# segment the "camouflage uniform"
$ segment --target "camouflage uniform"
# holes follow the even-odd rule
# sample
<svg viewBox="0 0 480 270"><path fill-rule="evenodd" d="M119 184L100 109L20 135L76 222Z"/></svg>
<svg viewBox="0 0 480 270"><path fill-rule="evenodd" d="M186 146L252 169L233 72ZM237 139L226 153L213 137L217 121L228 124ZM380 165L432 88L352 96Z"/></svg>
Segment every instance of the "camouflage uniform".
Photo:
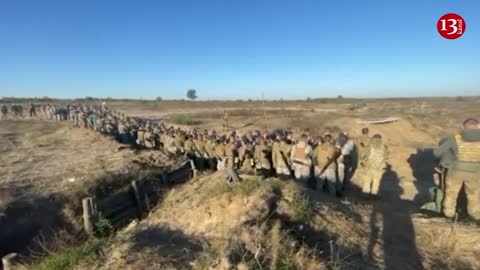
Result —
<svg viewBox="0 0 480 270"><path fill-rule="evenodd" d="M388 159L389 152L387 146L383 144L382 139L374 137L371 140L366 150L365 171L365 176L363 180L362 193L376 195L379 193L380 184L385 166Z"/></svg>
<svg viewBox="0 0 480 270"><path fill-rule="evenodd" d="M254 150L254 159L255 167L258 173L260 173L263 177L267 177L271 175L271 170L272 168L270 159L271 157L271 149L266 142L261 141L259 144L255 145Z"/></svg>
<svg viewBox="0 0 480 270"><path fill-rule="evenodd" d="M152 130L151 129L147 129L144 134L144 144L147 149L151 149L155 147L155 142Z"/></svg>
<svg viewBox="0 0 480 270"><path fill-rule="evenodd" d="M8 110L7 106L6 106L3 104L1 104L0 108L2 115L2 119L7 118L8 114Z"/></svg>
<svg viewBox="0 0 480 270"><path fill-rule="evenodd" d="M364 186L363 185L363 179L365 176L365 170L364 165L366 161L366 152L368 144L369 144L370 138L368 134L364 134L357 139L357 143L358 165L355 173L355 177L352 179L352 183L360 187Z"/></svg>
<svg viewBox="0 0 480 270"><path fill-rule="evenodd" d="M277 176L282 179L286 179L290 177L291 177L291 172L290 170L291 166L288 159L291 153L291 146L288 144L283 140L279 142L275 142L272 149L272 160Z"/></svg>
<svg viewBox="0 0 480 270"><path fill-rule="evenodd" d="M311 177L310 173L310 169L312 164L311 159L312 150L311 146L307 144L306 140L300 139L298 143L292 147L291 158L293 166L295 173L295 178L301 180L307 180Z"/></svg>
<svg viewBox="0 0 480 270"><path fill-rule="evenodd" d="M208 156L207 162L209 170L216 170L217 168L217 162L215 152L216 143L215 142L215 138L212 138L206 142L205 150Z"/></svg>
<svg viewBox="0 0 480 270"><path fill-rule="evenodd" d="M226 149L224 144L220 142L219 141L215 147L215 157L217 161L217 170L220 171L225 169L226 165Z"/></svg>
<svg viewBox="0 0 480 270"><path fill-rule="evenodd" d="M238 152L240 163L240 170L246 173L250 173L253 171L253 167L254 163L252 152L249 145L245 142L243 142L241 147L240 147Z"/></svg>
<svg viewBox="0 0 480 270"><path fill-rule="evenodd" d="M198 135L197 139L194 140L195 155L195 159L196 167L200 170L206 169L205 168L205 160L204 156L205 152L205 147L203 139L203 136L199 135Z"/></svg>
<svg viewBox="0 0 480 270"><path fill-rule="evenodd" d="M320 188L326 185L330 194L335 195L336 193L337 181L337 177L336 173L337 169L337 165L336 160L326 167L322 174L322 171L329 161L334 155L335 147L330 142L326 142L317 146L314 151L314 170L315 178L317 182L316 186Z"/></svg>

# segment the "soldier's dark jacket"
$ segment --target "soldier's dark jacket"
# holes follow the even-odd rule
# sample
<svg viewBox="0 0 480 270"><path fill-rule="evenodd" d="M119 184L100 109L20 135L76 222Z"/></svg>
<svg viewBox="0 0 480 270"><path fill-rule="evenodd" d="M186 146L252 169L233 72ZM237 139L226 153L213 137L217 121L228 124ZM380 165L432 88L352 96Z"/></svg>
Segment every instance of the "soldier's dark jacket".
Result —
<svg viewBox="0 0 480 270"><path fill-rule="evenodd" d="M434 149L434 156L440 160L440 165L445 168L457 170L468 171L480 171L480 164L477 162L461 161L463 160L458 161L457 159L459 151L459 146L457 141L460 137L462 141L468 143L472 143L476 142L480 145L480 130L470 129L465 129L455 136L453 136L442 139L438 148Z"/></svg>

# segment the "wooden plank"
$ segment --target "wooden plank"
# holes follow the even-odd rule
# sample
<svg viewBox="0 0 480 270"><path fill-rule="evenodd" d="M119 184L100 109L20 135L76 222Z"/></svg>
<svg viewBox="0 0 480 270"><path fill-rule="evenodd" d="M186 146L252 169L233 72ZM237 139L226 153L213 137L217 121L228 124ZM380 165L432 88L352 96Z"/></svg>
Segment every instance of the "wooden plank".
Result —
<svg viewBox="0 0 480 270"><path fill-rule="evenodd" d="M192 179L193 177L194 179L197 175L197 170L195 166L194 162L191 158L189 161L191 169L193 173Z"/></svg>
<svg viewBox="0 0 480 270"><path fill-rule="evenodd" d="M132 189L134 194L137 207L137 215L138 219L141 219L143 216L144 211L143 202L143 198L141 189L137 181L132 181L131 183Z"/></svg>
<svg viewBox="0 0 480 270"><path fill-rule="evenodd" d="M93 220L91 208L91 204L90 202L91 198L89 197L87 197L82 199L83 217L84 229L87 234L92 235L93 233Z"/></svg>
<svg viewBox="0 0 480 270"><path fill-rule="evenodd" d="M2 258L2 260L3 270L11 270L15 269L11 262L16 256L17 258L17 253L10 253Z"/></svg>
<svg viewBox="0 0 480 270"><path fill-rule="evenodd" d="M401 117L387 117L385 118L374 119L364 120L358 120L357 122L361 124L380 124L393 122L398 121L402 119Z"/></svg>

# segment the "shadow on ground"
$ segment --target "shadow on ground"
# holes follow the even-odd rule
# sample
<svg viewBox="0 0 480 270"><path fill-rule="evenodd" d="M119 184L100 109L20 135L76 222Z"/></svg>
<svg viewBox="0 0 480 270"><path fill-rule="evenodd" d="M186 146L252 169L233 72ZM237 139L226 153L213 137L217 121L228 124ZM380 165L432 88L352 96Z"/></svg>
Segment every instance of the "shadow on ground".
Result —
<svg viewBox="0 0 480 270"><path fill-rule="evenodd" d="M422 258L417 248L415 237L415 230L411 216L412 212L412 202L407 200L401 199L403 192L398 174L388 165L382 176L379 193L380 199L374 202L370 220L370 233L368 249L367 253L370 263L383 265L385 269L390 270L419 270L424 269L422 262ZM382 252L375 252L376 246L382 244L383 250L383 262L378 262L375 255Z"/></svg>
<svg viewBox="0 0 480 270"><path fill-rule="evenodd" d="M407 160L412 170L412 174L414 178L414 184L417 190L417 194L414 198L414 203L418 205L422 205L426 203L430 200L429 193L430 188L434 187L433 171L436 164L435 158L433 154L433 149L417 149L415 153L411 154Z"/></svg>
<svg viewBox="0 0 480 270"><path fill-rule="evenodd" d="M127 259L127 263L133 264L139 269L190 269L190 263L194 261L197 255L204 250L201 239L185 235L182 231L170 229L166 227L157 227L153 228L146 228L136 233L132 238L134 242L131 253Z"/></svg>
<svg viewBox="0 0 480 270"><path fill-rule="evenodd" d="M24 254L29 252L25 249L31 244L34 239L42 234L45 236L55 227L64 222L62 210L65 201L63 197L58 195L40 196L35 196L31 195L27 198L18 199L9 203L4 212L4 215L0 221L0 257L12 252Z"/></svg>

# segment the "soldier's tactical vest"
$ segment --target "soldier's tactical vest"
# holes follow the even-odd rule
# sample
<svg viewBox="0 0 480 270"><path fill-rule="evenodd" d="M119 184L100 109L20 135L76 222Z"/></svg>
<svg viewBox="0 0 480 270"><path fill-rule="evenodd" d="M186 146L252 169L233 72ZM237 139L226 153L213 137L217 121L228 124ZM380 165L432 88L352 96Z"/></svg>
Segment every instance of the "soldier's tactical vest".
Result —
<svg viewBox="0 0 480 270"><path fill-rule="evenodd" d="M317 163L320 168L324 168L322 167L325 166L328 161L328 159L332 157L335 150L335 148L333 145L326 143L325 143L318 146L317 145L316 155ZM332 163L329 167L330 167L335 164Z"/></svg>
<svg viewBox="0 0 480 270"><path fill-rule="evenodd" d="M225 145L225 153L227 157L232 158L234 157L234 150L235 148L233 144L231 143L229 143Z"/></svg>
<svg viewBox="0 0 480 270"><path fill-rule="evenodd" d="M191 140L186 140L184 144L184 148L187 153L188 153L192 152L193 148L193 144Z"/></svg>
<svg viewBox="0 0 480 270"><path fill-rule="evenodd" d="M216 145L215 150L215 156L220 159L223 159L226 155L226 150L224 145L220 143L221 144Z"/></svg>
<svg viewBox="0 0 480 270"><path fill-rule="evenodd" d="M287 162L290 152L290 146L284 142L281 142L278 147L278 153L276 163L277 161L277 167L282 168L286 168L288 167L286 162Z"/></svg>
<svg viewBox="0 0 480 270"><path fill-rule="evenodd" d="M457 156L457 161L461 162L476 163L480 163L480 141L471 142L467 142L462 139L461 135L456 135L455 137L458 149Z"/></svg>
<svg viewBox="0 0 480 270"><path fill-rule="evenodd" d="M177 135L175 138L175 142L177 146L178 147L183 148L184 146L184 142L180 135Z"/></svg>
<svg viewBox="0 0 480 270"><path fill-rule="evenodd" d="M138 141L142 144L144 143L144 137L145 131L143 130L139 130L137 133L137 137Z"/></svg>
<svg viewBox="0 0 480 270"><path fill-rule="evenodd" d="M307 160L307 156L306 149L307 146L306 143L299 142L301 143L297 143L297 144L295 147L294 159L297 160L302 161Z"/></svg>

